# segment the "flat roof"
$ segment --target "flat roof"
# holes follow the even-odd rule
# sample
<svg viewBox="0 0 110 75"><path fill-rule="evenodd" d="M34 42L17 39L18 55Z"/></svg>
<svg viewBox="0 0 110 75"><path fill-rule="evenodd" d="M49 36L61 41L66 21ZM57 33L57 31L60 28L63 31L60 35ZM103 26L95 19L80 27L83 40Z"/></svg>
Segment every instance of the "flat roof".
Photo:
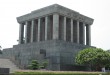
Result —
<svg viewBox="0 0 110 75"><path fill-rule="evenodd" d="M54 13L58 13L60 15L65 16L71 18L75 20L80 20L78 21L83 22L87 24L92 25L92 24L94 20L91 18L83 15L78 12L75 11L65 7L57 4L54 4L49 6L36 10L32 11L32 12L19 17L17 17L18 24L19 23L20 23L30 20L35 19L49 15L53 14Z"/></svg>

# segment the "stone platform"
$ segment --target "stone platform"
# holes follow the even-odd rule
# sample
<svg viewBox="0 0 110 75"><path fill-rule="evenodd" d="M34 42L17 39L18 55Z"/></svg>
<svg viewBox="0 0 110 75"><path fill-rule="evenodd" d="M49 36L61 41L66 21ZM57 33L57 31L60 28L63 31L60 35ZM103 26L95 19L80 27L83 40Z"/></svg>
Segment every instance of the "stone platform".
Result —
<svg viewBox="0 0 110 75"><path fill-rule="evenodd" d="M90 46L79 44L69 42L58 40L49 40L51 41L47 40L49 41L43 41L36 43L38 42L33 43L23 44L18 45L14 45L13 48L5 49L3 50L3 54L5 58L9 58L10 59L18 66L20 67L18 68L23 68L21 69L27 68L27 67L31 61L35 59L39 61L39 62L48 61L48 65L47 69L50 70L69 70L69 66L71 66L75 64L74 60L75 58L75 54L76 56L77 52L85 48L90 47Z"/></svg>

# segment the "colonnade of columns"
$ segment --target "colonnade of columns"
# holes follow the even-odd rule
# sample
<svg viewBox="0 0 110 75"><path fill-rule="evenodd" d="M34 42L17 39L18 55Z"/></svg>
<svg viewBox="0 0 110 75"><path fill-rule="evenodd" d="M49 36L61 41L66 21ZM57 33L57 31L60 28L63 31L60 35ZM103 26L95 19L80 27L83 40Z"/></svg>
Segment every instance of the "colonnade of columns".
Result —
<svg viewBox="0 0 110 75"><path fill-rule="evenodd" d="M47 16L31 20L32 21L28 21L21 23L20 22L19 35L19 44L27 43L36 42L48 40L52 40L55 39L68 41L80 44L89 45L91 45L91 29L90 27L91 25L86 24L77 20L74 20L74 19L59 15L59 14L56 13L52 15L47 15Z"/></svg>

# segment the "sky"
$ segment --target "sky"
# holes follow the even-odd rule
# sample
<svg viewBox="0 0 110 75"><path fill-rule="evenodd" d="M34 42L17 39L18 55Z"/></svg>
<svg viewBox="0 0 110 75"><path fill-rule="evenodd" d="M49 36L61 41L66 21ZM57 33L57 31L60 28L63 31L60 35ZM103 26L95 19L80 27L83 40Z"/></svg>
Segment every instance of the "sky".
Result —
<svg viewBox="0 0 110 75"><path fill-rule="evenodd" d="M19 35L19 24L17 22L16 17L18 17L25 14L30 13L31 11L39 9L53 4L59 4L66 7L76 11L82 14L92 18L94 19L94 22L92 26L91 27L91 45L106 50L110 49L110 0L0 0L0 46L2 46L2 49L7 48L9 48L13 46L13 45L17 45L19 43L17 42Z"/></svg>

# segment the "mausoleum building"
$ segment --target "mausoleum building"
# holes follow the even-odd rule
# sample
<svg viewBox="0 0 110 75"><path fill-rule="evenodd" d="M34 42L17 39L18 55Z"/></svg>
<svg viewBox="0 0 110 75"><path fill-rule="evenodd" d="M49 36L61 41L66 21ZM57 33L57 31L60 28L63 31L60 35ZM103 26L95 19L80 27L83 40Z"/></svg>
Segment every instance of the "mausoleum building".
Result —
<svg viewBox="0 0 110 75"><path fill-rule="evenodd" d="M13 48L5 49L3 51L4 57L8 58L14 62L19 68L27 68L28 64L29 66L30 61L35 59L39 61L39 62L48 61L48 65L47 69L52 70L75 70L75 66L74 65L75 63L74 58L75 60L75 55L81 50L88 47L91 47L91 26L93 23L93 19L83 15L78 12L75 11L62 6L57 4L53 4L53 5L48 6L31 12L25 15L18 17L17 16L17 21L19 24L19 43L18 45L14 45Z"/></svg>

